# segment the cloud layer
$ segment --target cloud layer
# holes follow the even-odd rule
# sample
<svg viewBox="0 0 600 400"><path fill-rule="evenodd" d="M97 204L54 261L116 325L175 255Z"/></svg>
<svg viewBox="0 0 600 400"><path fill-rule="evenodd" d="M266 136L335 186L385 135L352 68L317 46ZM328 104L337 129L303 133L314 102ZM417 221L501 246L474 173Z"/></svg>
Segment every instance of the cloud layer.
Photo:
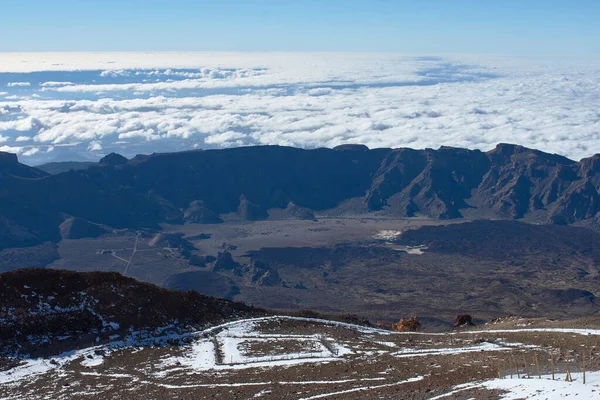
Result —
<svg viewBox="0 0 600 400"><path fill-rule="evenodd" d="M363 143L370 147L437 147L447 145L488 150L499 142L512 142L578 159L600 152L600 65L594 62L569 60L454 57L424 57L403 55L329 54L272 54L172 55L170 65L166 54L80 55L79 64L55 65L59 55L13 55L10 60L0 60L5 69L0 74L0 150L18 152L22 161L32 164L57 159L95 159L113 150L129 156L142 153L264 144L292 145L309 148L347 143Z"/></svg>

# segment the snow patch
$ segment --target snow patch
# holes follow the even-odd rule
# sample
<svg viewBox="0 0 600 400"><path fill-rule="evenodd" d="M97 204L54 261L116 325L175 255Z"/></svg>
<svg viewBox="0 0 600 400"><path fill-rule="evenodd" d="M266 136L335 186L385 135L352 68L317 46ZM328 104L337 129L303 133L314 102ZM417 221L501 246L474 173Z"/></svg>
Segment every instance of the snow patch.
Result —
<svg viewBox="0 0 600 400"><path fill-rule="evenodd" d="M501 390L507 392L502 395L502 399L512 400L523 399L538 399L551 400L574 396L584 399L600 398L600 371L595 372L588 372L586 375L586 384L583 383L581 374L573 374L573 382L568 382L560 379L552 380L550 375L543 375L541 379L534 378L522 379L515 378L501 379L496 379L480 382L458 385L450 392L430 398L430 400L449 398L460 392L473 389L478 389Z"/></svg>

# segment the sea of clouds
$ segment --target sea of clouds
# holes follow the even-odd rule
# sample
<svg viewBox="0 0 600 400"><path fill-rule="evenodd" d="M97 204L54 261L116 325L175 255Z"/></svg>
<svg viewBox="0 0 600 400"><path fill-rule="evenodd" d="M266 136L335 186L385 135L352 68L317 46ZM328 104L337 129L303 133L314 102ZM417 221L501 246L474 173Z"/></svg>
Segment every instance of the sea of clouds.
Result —
<svg viewBox="0 0 600 400"><path fill-rule="evenodd" d="M500 142L514 143L578 159L600 153L600 64L597 60L456 55L434 56L388 54L228 53L67 53L7 54L0 54L0 150L18 153L21 161L33 165L49 161L94 160L112 151L131 157L135 154L193 149L272 144L309 148L330 147L346 143L361 143L371 147L437 148L443 145L489 150Z"/></svg>

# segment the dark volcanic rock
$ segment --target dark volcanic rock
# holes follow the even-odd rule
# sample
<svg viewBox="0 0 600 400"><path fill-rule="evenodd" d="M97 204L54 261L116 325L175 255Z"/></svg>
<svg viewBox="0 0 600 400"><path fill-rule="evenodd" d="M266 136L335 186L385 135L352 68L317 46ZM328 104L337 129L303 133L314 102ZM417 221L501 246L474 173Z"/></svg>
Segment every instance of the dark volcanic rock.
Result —
<svg viewBox="0 0 600 400"><path fill-rule="evenodd" d="M276 270L269 270L256 277L255 283L259 286L275 286L282 285L283 281Z"/></svg>
<svg viewBox="0 0 600 400"><path fill-rule="evenodd" d="M264 311L241 304L202 295L194 291L179 292L136 281L116 273L81 273L44 269L27 269L0 274L0 340L3 345L0 351L5 354L14 352L27 353L42 351L46 353L59 352L59 337L69 337L73 348L77 345L90 345L98 337L105 339L112 334L127 335L130 329L137 330L160 328L171 325L181 328L191 324L203 325L220 323L231 319L265 315Z"/></svg>
<svg viewBox="0 0 600 400"><path fill-rule="evenodd" d="M195 254L191 256L189 260L189 264L194 266L201 267L203 268L216 261L216 257L209 255L199 255Z"/></svg>
<svg viewBox="0 0 600 400"><path fill-rule="evenodd" d="M465 314L461 314L463 315L458 315L454 322L453 328L458 328L468 326L474 326L475 324L473 323L471 315Z"/></svg>
<svg viewBox="0 0 600 400"><path fill-rule="evenodd" d="M207 240L211 238L212 236L212 234L200 233L200 234L188 237L187 240L191 240L189 241L196 240Z"/></svg>
<svg viewBox="0 0 600 400"><path fill-rule="evenodd" d="M565 304L573 305L574 302L578 306L588 303L589 304L594 304L596 297L593 293L585 290L569 288L570 289L557 289L549 290L545 291L542 295L542 299L560 303L561 304Z"/></svg>
<svg viewBox="0 0 600 400"><path fill-rule="evenodd" d="M377 210L387 206L395 209L397 213L410 217L420 213L436 218L448 219L461 217L460 209L468 207L465 200L471 197L471 191L478 186L488 166L489 162L485 154L479 151L450 148L442 148L437 151L429 149L419 151L408 149L397 149L392 151L383 161L365 198L369 210Z"/></svg>
<svg viewBox="0 0 600 400"><path fill-rule="evenodd" d="M245 277L248 283L260 286L279 286L283 284L283 282L277 271L273 269L271 269L269 265L260 261L251 260L250 264L241 266L236 271L237 274Z"/></svg>
<svg viewBox="0 0 600 400"><path fill-rule="evenodd" d="M223 222L221 218L217 214L211 210L205 205L203 201L194 200L187 208L184 213L184 221L189 223L210 224L214 224Z"/></svg>
<svg viewBox="0 0 600 400"><path fill-rule="evenodd" d="M110 232L111 230L107 227L93 223L81 218L73 217L68 219L60 225L59 229L60 229L62 239L72 239L91 238L95 238Z"/></svg>
<svg viewBox="0 0 600 400"><path fill-rule="evenodd" d="M397 241L400 245L417 246L423 245L428 248L425 252L433 252L446 254L476 256L484 259L491 259L499 261L525 259L533 255L538 258L545 253L554 254L561 254L566 257L580 254L589 255L600 261L600 234L585 228L571 227L556 225L536 225L513 221L497 221L480 220L472 222L442 226L425 226L417 229L404 232Z"/></svg>
<svg viewBox="0 0 600 400"><path fill-rule="evenodd" d="M240 267L238 263L233 260L231 253L227 251L223 251L218 253L213 269L214 271L227 270L234 270Z"/></svg>
<svg viewBox="0 0 600 400"><path fill-rule="evenodd" d="M476 191L474 197L478 199L479 205L493 210L501 216L511 218L521 218L528 213L546 208L550 204L556 201L560 193L565 191L572 181L578 179L577 174L571 169L575 162L564 157L545 153L520 146L507 144L499 144L495 149L487 153L490 163L490 167Z"/></svg>

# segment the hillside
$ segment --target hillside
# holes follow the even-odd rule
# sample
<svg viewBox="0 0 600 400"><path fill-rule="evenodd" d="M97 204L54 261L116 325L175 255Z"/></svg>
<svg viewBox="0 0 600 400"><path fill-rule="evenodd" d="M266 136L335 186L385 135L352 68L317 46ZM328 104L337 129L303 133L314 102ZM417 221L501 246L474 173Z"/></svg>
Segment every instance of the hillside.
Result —
<svg viewBox="0 0 600 400"><path fill-rule="evenodd" d="M79 273L67 271L44 269L25 269L0 274L0 338L3 355L17 353L52 354L78 346L118 339L123 340L139 335L159 332L163 335L188 329L191 325L201 327L234 319L265 315L265 311L222 299L201 295L194 291L184 292L164 289L113 273Z"/></svg>

